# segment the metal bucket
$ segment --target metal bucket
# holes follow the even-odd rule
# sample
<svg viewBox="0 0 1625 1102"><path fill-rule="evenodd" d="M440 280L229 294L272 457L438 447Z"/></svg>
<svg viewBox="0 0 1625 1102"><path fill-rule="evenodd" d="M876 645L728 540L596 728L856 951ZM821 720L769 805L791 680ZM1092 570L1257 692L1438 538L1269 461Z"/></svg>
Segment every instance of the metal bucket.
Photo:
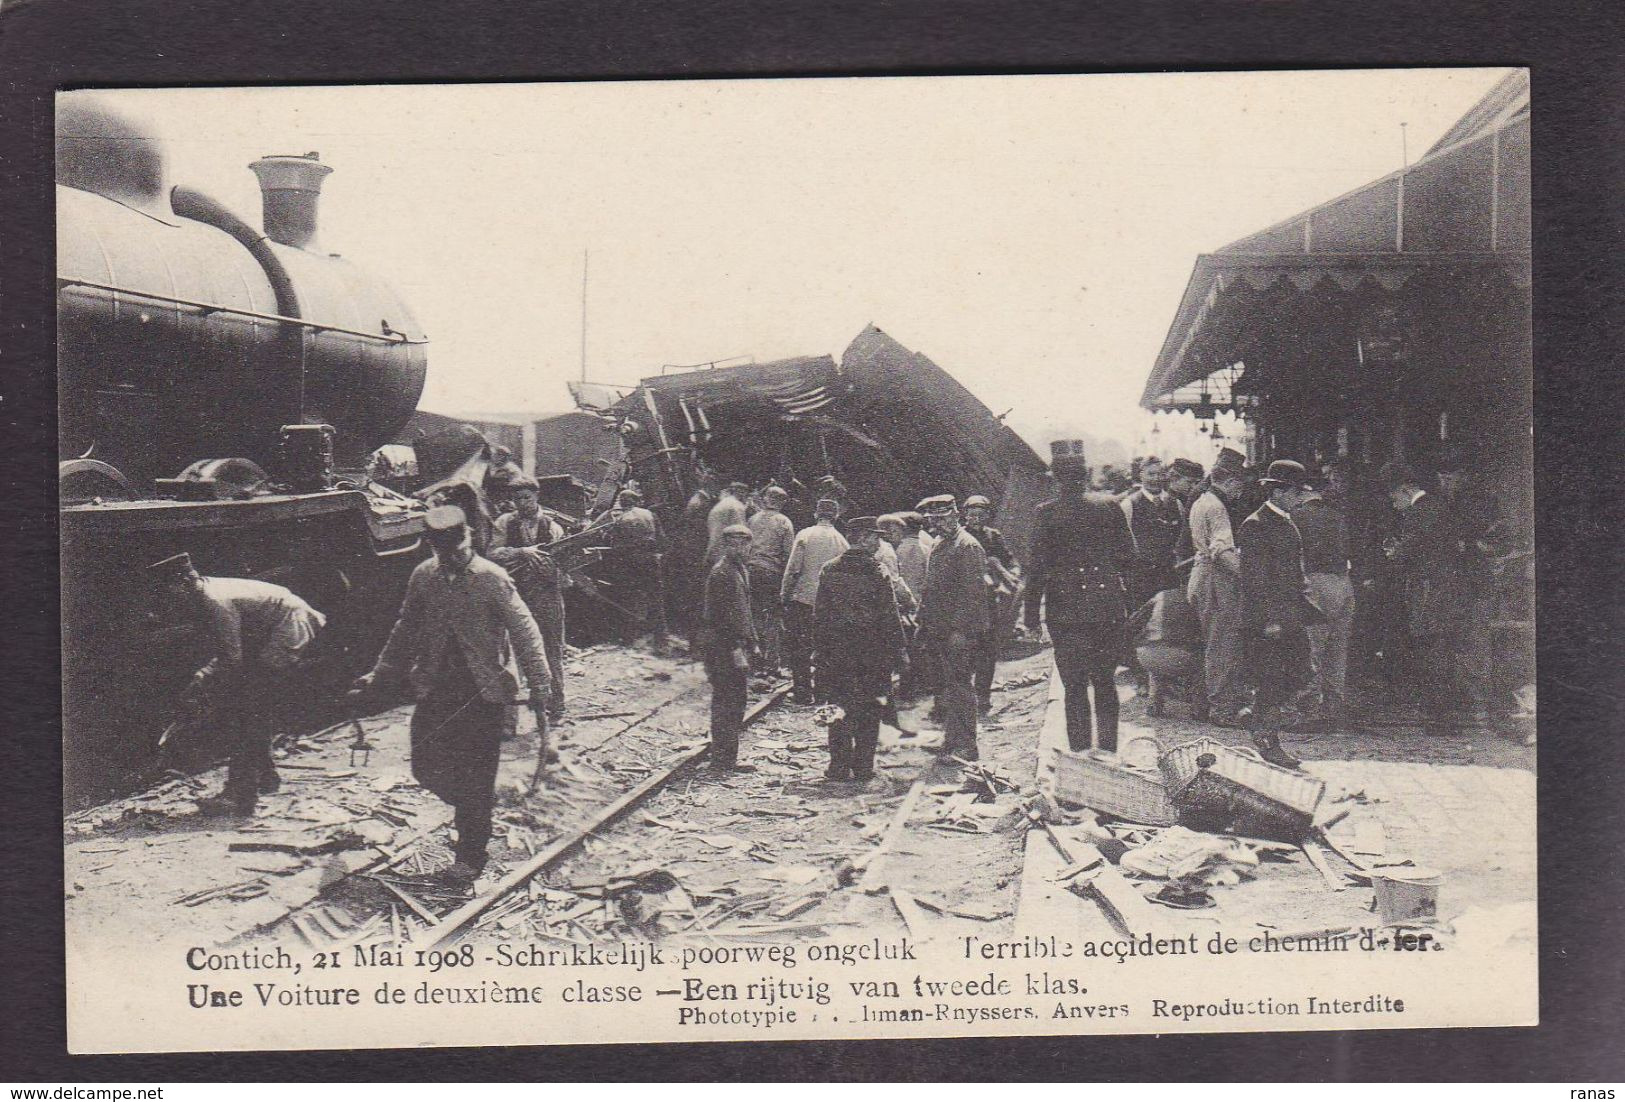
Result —
<svg viewBox="0 0 1625 1102"><path fill-rule="evenodd" d="M1391 867L1371 870L1369 874L1374 889L1379 916L1385 925L1432 920L1437 916L1438 895L1442 882L1442 874L1436 869L1410 867Z"/></svg>

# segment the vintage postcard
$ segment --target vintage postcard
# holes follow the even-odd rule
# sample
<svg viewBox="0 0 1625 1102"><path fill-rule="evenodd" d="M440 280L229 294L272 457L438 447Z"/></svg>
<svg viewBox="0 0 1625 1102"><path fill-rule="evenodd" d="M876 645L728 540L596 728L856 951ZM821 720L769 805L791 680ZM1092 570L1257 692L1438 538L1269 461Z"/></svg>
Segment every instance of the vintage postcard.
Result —
<svg viewBox="0 0 1625 1102"><path fill-rule="evenodd" d="M1405 70L461 85L99 89L58 95L56 180L68 1026L74 1053L1465 1027L1537 1023L1529 79L1525 70Z"/></svg>

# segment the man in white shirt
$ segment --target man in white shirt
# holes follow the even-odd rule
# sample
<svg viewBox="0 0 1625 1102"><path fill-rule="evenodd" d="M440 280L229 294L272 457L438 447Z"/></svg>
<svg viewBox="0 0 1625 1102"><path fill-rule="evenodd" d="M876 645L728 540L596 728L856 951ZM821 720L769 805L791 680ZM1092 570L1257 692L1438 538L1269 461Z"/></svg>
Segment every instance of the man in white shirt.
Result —
<svg viewBox="0 0 1625 1102"><path fill-rule="evenodd" d="M708 515L708 541L706 555L706 570L723 555L722 533L730 526L746 524L748 512L745 500L749 493L749 485L739 481L732 481L726 487Z"/></svg>
<svg viewBox="0 0 1625 1102"><path fill-rule="evenodd" d="M825 564L840 556L849 548L848 542L833 525L840 512L836 500L826 498L818 501L815 507L815 524L799 532L794 539L780 587L780 597L785 613L785 627L794 685L793 698L799 703L812 703L814 699L812 662L814 615L819 575Z"/></svg>
<svg viewBox="0 0 1625 1102"><path fill-rule="evenodd" d="M1200 619L1204 642L1204 686L1207 707L1214 721L1232 725L1245 702L1242 675L1245 654L1245 613L1242 596L1240 559L1226 502L1240 497L1245 480L1239 467L1220 461L1210 474L1210 488L1193 503L1188 520L1196 560L1187 583L1187 598Z"/></svg>
<svg viewBox="0 0 1625 1102"><path fill-rule="evenodd" d="M162 605L175 620L195 626L210 647L211 657L194 674L185 696L188 704L200 700L208 689L222 702L217 722L230 759L224 789L218 796L199 802L203 812L252 815L259 795L277 792L281 783L272 756L272 744L280 718L280 690L286 691L292 670L300 664L327 618L287 588L252 579L200 576L186 551L152 564L148 572L156 581Z"/></svg>

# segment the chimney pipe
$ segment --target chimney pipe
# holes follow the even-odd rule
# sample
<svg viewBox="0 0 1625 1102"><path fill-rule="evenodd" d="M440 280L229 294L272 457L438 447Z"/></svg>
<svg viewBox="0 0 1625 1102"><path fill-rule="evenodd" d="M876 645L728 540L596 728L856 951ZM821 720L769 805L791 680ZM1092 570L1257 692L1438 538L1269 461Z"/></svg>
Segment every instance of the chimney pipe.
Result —
<svg viewBox="0 0 1625 1102"><path fill-rule="evenodd" d="M316 234L318 200L322 183L332 168L319 162L319 153L311 152L301 156L277 155L264 157L248 165L258 177L262 195L264 232L272 241L299 249L313 248Z"/></svg>

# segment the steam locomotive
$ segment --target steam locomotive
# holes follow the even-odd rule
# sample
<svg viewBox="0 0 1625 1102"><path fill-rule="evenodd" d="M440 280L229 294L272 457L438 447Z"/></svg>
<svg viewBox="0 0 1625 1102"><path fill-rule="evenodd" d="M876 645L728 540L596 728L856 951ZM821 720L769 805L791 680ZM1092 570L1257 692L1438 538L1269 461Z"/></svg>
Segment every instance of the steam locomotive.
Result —
<svg viewBox="0 0 1625 1102"><path fill-rule="evenodd" d="M367 478L367 457L401 430L422 395L428 344L406 304L377 277L320 247L317 240L319 192L331 169L314 154L264 157L252 163L263 197L263 225L254 227L205 193L173 183L154 137L101 100L76 94L62 99L57 132L59 468L61 534L65 789L70 803L108 794L157 769L160 735L174 724L178 696L204 654L205 641L155 619L143 566L177 551L190 551L201 572L273 580L302 594L330 617L318 678L334 688L371 660L389 627L411 568L427 553L421 537L423 506Z"/></svg>

